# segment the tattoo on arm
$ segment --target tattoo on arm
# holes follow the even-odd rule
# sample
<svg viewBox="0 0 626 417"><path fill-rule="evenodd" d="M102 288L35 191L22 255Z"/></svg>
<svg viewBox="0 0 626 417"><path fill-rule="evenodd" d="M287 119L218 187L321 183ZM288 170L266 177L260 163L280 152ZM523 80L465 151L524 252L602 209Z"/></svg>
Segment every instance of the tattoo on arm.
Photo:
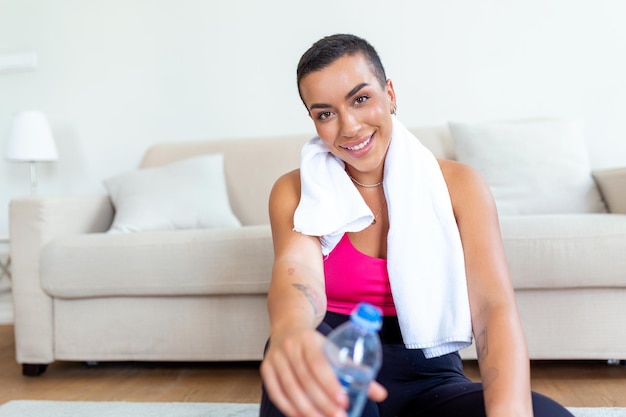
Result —
<svg viewBox="0 0 626 417"><path fill-rule="evenodd" d="M486 328L477 336L476 341L478 362L481 363L485 359L488 354L487 330ZM493 382L498 379L499 374L499 370L494 367L489 367L491 368L481 369L481 377L484 391L486 390L491 386Z"/></svg>
<svg viewBox="0 0 626 417"><path fill-rule="evenodd" d="M478 361L480 362L481 361L487 356L488 352L487 333L487 329L486 328L477 336L476 340L477 352Z"/></svg>
<svg viewBox="0 0 626 417"><path fill-rule="evenodd" d="M310 289L310 287L302 284L294 283L293 287L302 292L309 301L313 309L314 315L317 317L321 315L323 311L322 303L320 299L319 294L315 291Z"/></svg>

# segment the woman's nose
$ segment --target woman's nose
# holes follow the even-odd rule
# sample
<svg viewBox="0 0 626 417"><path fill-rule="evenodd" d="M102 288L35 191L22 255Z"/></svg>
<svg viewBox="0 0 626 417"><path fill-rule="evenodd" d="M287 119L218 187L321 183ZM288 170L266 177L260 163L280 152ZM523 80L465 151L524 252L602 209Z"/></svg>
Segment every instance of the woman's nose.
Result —
<svg viewBox="0 0 626 417"><path fill-rule="evenodd" d="M344 112L340 117L340 134L345 137L351 137L356 136L360 129L360 122L356 116L350 112Z"/></svg>

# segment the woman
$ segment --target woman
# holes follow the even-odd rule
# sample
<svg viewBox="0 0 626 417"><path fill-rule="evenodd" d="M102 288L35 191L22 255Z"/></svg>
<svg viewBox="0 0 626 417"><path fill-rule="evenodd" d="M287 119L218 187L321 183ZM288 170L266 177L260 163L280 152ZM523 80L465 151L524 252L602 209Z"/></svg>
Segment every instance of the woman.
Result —
<svg viewBox="0 0 626 417"><path fill-rule="evenodd" d="M454 161L437 160L395 119L396 94L375 50L365 40L351 35L335 35L318 40L301 58L297 71L298 91L319 135L303 148L301 168L279 178L272 191L269 206L275 256L272 281L267 301L272 330L261 370L264 385L261 416L343 416L348 401L321 350L327 333L348 318L349 310L360 301L369 301L383 309L383 364L376 382L371 382L365 416L427 415L438 416L571 416L564 408L539 394L531 393L528 356L504 254L495 206L488 187L474 170ZM472 332L475 337L482 383L472 383L463 373L458 350L470 344Z"/></svg>

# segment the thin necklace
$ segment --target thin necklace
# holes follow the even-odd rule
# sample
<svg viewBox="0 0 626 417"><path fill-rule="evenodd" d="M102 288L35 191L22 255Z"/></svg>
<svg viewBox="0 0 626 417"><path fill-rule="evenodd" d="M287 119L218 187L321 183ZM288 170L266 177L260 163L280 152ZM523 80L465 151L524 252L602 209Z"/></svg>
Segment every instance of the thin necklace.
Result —
<svg viewBox="0 0 626 417"><path fill-rule="evenodd" d="M374 217L374 218L371 224L372 225L376 224L377 220L377 218L381 213L386 204L386 200L384 200L384 201L377 213Z"/></svg>
<svg viewBox="0 0 626 417"><path fill-rule="evenodd" d="M353 177L346 171L346 172L352 181L359 186L360 186L364 188L374 188L383 185L383 181L377 183L371 184L365 184L360 182Z"/></svg>

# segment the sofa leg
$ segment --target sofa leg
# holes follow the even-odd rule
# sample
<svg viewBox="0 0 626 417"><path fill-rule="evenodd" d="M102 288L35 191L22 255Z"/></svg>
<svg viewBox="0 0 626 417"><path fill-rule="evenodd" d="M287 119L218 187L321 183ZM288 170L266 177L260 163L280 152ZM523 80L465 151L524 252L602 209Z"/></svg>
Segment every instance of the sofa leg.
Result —
<svg viewBox="0 0 626 417"><path fill-rule="evenodd" d="M39 376L44 373L47 369L48 364L23 364L22 367L22 374L25 376L34 377Z"/></svg>

